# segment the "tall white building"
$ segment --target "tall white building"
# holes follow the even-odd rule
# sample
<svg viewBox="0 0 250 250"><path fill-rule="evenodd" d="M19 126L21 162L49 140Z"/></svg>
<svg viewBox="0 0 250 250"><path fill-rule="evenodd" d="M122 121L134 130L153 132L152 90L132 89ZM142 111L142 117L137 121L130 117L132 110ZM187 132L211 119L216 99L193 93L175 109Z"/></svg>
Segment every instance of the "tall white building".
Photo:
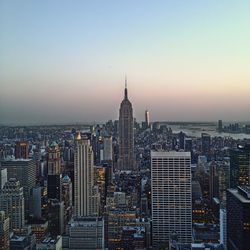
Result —
<svg viewBox="0 0 250 250"><path fill-rule="evenodd" d="M179 242L184 243L192 243L192 215L191 182L191 156L190 152L179 152L173 151L169 152L157 151L151 151L151 175L152 213L152 218L153 248L157 249L168 244L171 234L177 233Z"/></svg>
<svg viewBox="0 0 250 250"><path fill-rule="evenodd" d="M13 178L10 178L8 182L6 182L4 186L0 191L0 210L4 211L6 214L10 219L10 227L13 231L14 230L22 229L25 223L24 216L24 198L23 187L20 186L20 182Z"/></svg>
<svg viewBox="0 0 250 250"><path fill-rule="evenodd" d="M104 161L108 161L112 160L113 157L112 156L113 152L112 147L112 136L105 136L103 142L103 159Z"/></svg>
<svg viewBox="0 0 250 250"><path fill-rule="evenodd" d="M74 176L75 182L74 191L75 201L74 212L75 216L94 216L98 215L98 211L99 199L98 192L95 192L94 182L93 153L92 147L88 139L82 139L79 133L76 139L76 149L74 161Z"/></svg>

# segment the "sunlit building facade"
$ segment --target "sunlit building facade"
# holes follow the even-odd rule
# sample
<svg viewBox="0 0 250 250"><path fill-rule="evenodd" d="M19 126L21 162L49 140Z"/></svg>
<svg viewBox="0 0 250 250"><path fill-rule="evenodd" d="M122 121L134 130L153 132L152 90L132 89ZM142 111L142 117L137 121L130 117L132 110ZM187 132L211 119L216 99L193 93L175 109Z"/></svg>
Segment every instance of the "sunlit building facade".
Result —
<svg viewBox="0 0 250 250"><path fill-rule="evenodd" d="M192 243L192 212L191 177L191 157L190 152L177 152L173 151L169 152L159 151L151 151L151 173L152 211L152 232L153 248L158 249L162 247L168 246L170 237L172 233L176 233L180 242L183 243Z"/></svg>

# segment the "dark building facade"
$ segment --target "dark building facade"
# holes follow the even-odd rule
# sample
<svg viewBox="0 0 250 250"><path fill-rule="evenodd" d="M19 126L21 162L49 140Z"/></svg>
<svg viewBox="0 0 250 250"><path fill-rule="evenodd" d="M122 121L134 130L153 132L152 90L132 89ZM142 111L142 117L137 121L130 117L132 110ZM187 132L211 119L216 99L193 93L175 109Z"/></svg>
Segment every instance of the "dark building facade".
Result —
<svg viewBox="0 0 250 250"><path fill-rule="evenodd" d="M208 156L210 152L211 138L211 136L210 135L206 133L202 133L201 137L201 141L202 145L201 146L202 154Z"/></svg>
<svg viewBox="0 0 250 250"><path fill-rule="evenodd" d="M52 142L48 150L48 198L53 199L58 199L60 202L62 198L62 181L61 168L60 149L57 143L53 142Z"/></svg>
<svg viewBox="0 0 250 250"><path fill-rule="evenodd" d="M243 186L236 189L228 189L227 192L227 250L248 250L250 246L250 186Z"/></svg>
<svg viewBox="0 0 250 250"><path fill-rule="evenodd" d="M250 145L239 145L238 144L237 149L231 149L230 152L230 188L235 188L240 185L249 185L250 164Z"/></svg>
<svg viewBox="0 0 250 250"><path fill-rule="evenodd" d="M18 159L28 159L29 157L28 151L29 145L30 144L26 141L18 141L17 143L16 141L15 150L15 158Z"/></svg>
<svg viewBox="0 0 250 250"><path fill-rule="evenodd" d="M126 83L124 94L124 98L122 102L121 102L119 114L119 150L118 169L121 170L134 170L136 169L136 165L134 155L134 129L133 110L132 105L128 98L127 84Z"/></svg>

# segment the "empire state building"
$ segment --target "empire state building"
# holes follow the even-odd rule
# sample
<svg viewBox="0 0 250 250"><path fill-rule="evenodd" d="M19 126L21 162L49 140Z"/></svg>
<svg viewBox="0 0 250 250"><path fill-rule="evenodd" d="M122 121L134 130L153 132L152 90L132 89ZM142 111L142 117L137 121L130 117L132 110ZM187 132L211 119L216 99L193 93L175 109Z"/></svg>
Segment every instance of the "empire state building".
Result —
<svg viewBox="0 0 250 250"><path fill-rule="evenodd" d="M118 170L136 170L136 164L134 156L134 131L133 110L132 105L128 98L127 82L125 79L125 83L124 98L121 103L119 113L119 153L118 166Z"/></svg>

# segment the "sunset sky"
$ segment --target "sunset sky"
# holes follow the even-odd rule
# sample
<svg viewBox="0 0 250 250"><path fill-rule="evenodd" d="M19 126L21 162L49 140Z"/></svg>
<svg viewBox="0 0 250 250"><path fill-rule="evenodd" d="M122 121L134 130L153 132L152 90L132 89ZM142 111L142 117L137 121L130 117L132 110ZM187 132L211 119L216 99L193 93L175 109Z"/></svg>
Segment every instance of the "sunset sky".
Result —
<svg viewBox="0 0 250 250"><path fill-rule="evenodd" d="M151 120L170 121L214 121L221 119L225 121L250 121L250 0L230 0L161 0L154 1L140 0L102 0L56 1L46 0L40 1L0 0L0 123L31 123L104 122L110 119L117 119L120 102L123 97L124 79L127 74L129 97L134 107L134 115L139 121L144 119L144 110L149 109Z"/></svg>

